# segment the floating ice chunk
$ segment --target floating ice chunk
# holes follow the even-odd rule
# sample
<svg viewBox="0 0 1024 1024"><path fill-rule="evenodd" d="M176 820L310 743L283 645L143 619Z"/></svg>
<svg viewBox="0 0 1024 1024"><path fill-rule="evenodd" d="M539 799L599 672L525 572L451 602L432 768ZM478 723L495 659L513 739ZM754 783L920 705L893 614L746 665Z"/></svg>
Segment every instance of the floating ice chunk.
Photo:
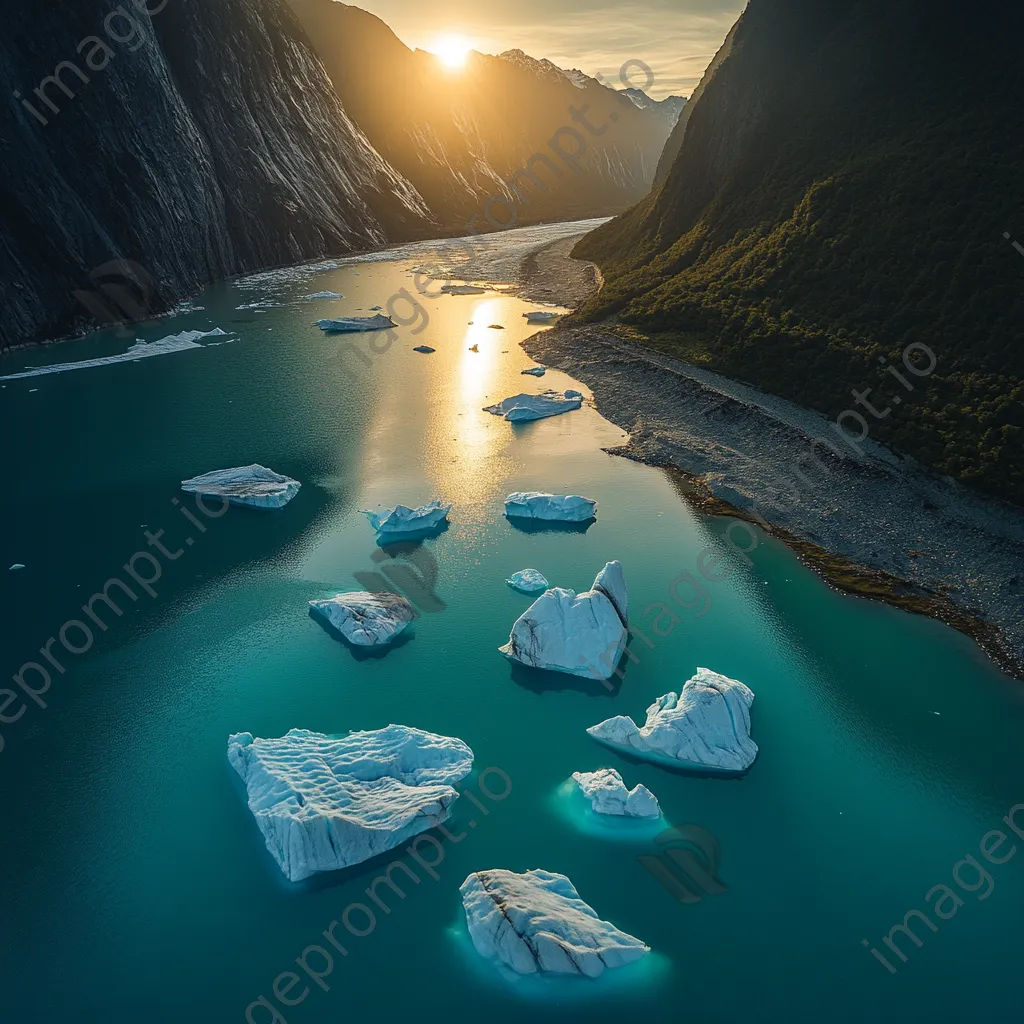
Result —
<svg viewBox="0 0 1024 1024"><path fill-rule="evenodd" d="M546 372L546 368L541 366L535 366L521 371L521 375L531 375L536 377L540 377L544 376Z"/></svg>
<svg viewBox="0 0 1024 1024"><path fill-rule="evenodd" d="M232 735L228 742L228 759L247 787L248 805L264 837L267 848L289 881L298 881L316 873L348 867L390 850L413 836L447 820L459 793L452 787L472 769L473 753L462 740L394 724L383 729L353 732L340 739L294 728L281 738L255 738L248 732Z"/></svg>
<svg viewBox="0 0 1024 1024"><path fill-rule="evenodd" d="M468 350L472 352L477 353L479 352L479 347L477 344L473 344L475 345L470 346Z"/></svg>
<svg viewBox="0 0 1024 1024"><path fill-rule="evenodd" d="M584 522L595 517L596 501L577 495L556 495L543 492L515 492L505 497L506 516L514 517L571 522Z"/></svg>
<svg viewBox="0 0 1024 1024"><path fill-rule="evenodd" d="M621 565L618 561L608 562L595 579L593 589L602 592L611 601L624 625L628 623L628 603L627 590Z"/></svg>
<svg viewBox="0 0 1024 1024"><path fill-rule="evenodd" d="M578 409L582 406L582 397L579 392L572 391L561 394L549 390L539 395L521 394L507 398L495 405L484 407L484 411L500 416L511 422L523 422L556 415Z"/></svg>
<svg viewBox="0 0 1024 1024"><path fill-rule="evenodd" d="M226 332L217 328L211 331L187 331L147 343L140 340L131 345L125 353L92 359L54 364L31 368L21 372L0 377L0 380L8 380L101 366L143 359L203 347L198 342L200 338L215 336L226 336Z"/></svg>
<svg viewBox="0 0 1024 1024"><path fill-rule="evenodd" d="M528 323L548 323L558 318L560 314L556 312L548 311L535 311L524 313L523 317L527 319Z"/></svg>
<svg viewBox="0 0 1024 1024"><path fill-rule="evenodd" d="M398 326L387 315L377 314L372 317L359 318L355 317L332 319L321 319L314 324L326 333L335 333L373 331L391 328Z"/></svg>
<svg viewBox="0 0 1024 1024"><path fill-rule="evenodd" d="M549 584L546 578L536 569L529 568L516 572L506 580L507 584L520 591L528 593L536 592L548 589Z"/></svg>
<svg viewBox="0 0 1024 1024"><path fill-rule="evenodd" d="M342 299L346 296L342 294L327 290L304 295L303 298L307 300L316 299Z"/></svg>
<svg viewBox="0 0 1024 1024"><path fill-rule="evenodd" d="M384 592L353 592L338 595L331 599L309 601L310 611L324 619L350 642L360 646L377 646L389 643L406 628L415 617L415 612L409 601L401 595Z"/></svg>
<svg viewBox="0 0 1024 1024"><path fill-rule="evenodd" d="M434 500L426 505L413 509L400 504L381 514L366 510L360 510L368 519L373 529L380 535L391 535L414 532L433 528L442 522L451 510L452 505L442 505L440 501Z"/></svg>
<svg viewBox="0 0 1024 1024"><path fill-rule="evenodd" d="M370 311L373 312L382 310L383 307L376 305L377 306L370 307Z"/></svg>
<svg viewBox="0 0 1024 1024"><path fill-rule="evenodd" d="M570 880L564 875L537 869L520 874L507 870L494 869L470 874L460 888L470 936L477 953L520 974L550 973L597 977L607 968L616 968L639 959L651 950L642 941L599 918L594 910L582 900Z"/></svg>
<svg viewBox="0 0 1024 1024"><path fill-rule="evenodd" d="M492 324L487 326L489 329L504 330L504 326L499 324Z"/></svg>
<svg viewBox="0 0 1024 1024"><path fill-rule="evenodd" d="M280 508L294 498L301 486L298 481L277 473L261 465L253 465L216 470L180 482L182 490L206 497L224 498L235 504L259 508Z"/></svg>
<svg viewBox="0 0 1024 1024"><path fill-rule="evenodd" d="M654 818L660 816L660 807L656 798L647 788L639 784L632 790L628 790L618 772L613 769L601 769L591 773L574 772L572 777L596 813L601 814L629 817Z"/></svg>
<svg viewBox="0 0 1024 1024"><path fill-rule="evenodd" d="M554 587L542 594L514 623L508 643L498 649L508 658L534 668L563 672L588 678L606 680L615 672L628 640L627 624L624 615L604 590L597 589L596 584L602 577L619 576L615 591L625 609L625 587L618 562L607 563L595 583L595 588L578 595L572 590Z"/></svg>
<svg viewBox="0 0 1024 1024"><path fill-rule="evenodd" d="M14 563L9 567L9 571L13 571L23 569L27 567L24 564L20 563Z"/></svg>
<svg viewBox="0 0 1024 1024"><path fill-rule="evenodd" d="M450 284L441 286L441 292L456 295L483 294L487 289L482 287L471 285L455 285Z"/></svg>
<svg viewBox="0 0 1024 1024"><path fill-rule="evenodd" d="M435 352L436 350L430 346L424 345L414 346L413 351L425 354L430 354Z"/></svg>
<svg viewBox="0 0 1024 1024"><path fill-rule="evenodd" d="M647 709L646 725L639 729L630 717L620 716L609 719L588 729L588 733L599 742L644 759L680 767L729 771L744 771L753 763L758 751L750 736L750 706L754 698L753 692L742 683L704 668L698 668L696 674L684 685L680 694L670 693L661 697Z"/></svg>

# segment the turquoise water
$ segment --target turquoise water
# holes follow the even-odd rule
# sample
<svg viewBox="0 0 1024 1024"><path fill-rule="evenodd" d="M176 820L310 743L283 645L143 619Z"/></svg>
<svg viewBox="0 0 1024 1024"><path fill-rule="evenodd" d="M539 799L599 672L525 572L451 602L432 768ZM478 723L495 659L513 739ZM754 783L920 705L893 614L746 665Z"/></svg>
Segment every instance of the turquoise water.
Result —
<svg viewBox="0 0 1024 1024"><path fill-rule="evenodd" d="M762 537L748 561L722 542L727 521L693 513L663 473L603 453L624 436L591 408L514 429L480 407L522 390L573 386L562 373L523 378L526 303L504 294L423 299L421 316L383 353L337 360L341 340L324 337L309 321L382 304L412 282L423 248L250 287L219 285L197 301L205 308L144 326L142 338L216 326L236 333L229 344L126 364L8 382L0 395L11 496L6 505L0 557L27 568L0 574L4 662L13 674L109 579L147 545L142 529L165 530L159 578L79 656L51 648L64 670L16 722L1 725L3 928L0 934L3 1021L239 1022L262 994L288 1024L358 1019L619 1020L629 1013L658 1021L974 1021L1017 1010L1024 853L999 866L983 860L978 843L1024 795L1024 694L965 638L935 622L832 592L780 545ZM370 935L335 930L346 949L320 987L307 977L284 995L309 994L290 1008L274 997L274 982L356 901L391 858L290 887L267 854L224 753L230 732L276 736L295 726L331 733L380 727L394 721L460 737L476 751L476 772L454 814L433 879L408 858L422 882L387 900ZM513 985L475 957L462 926L458 887L471 870L498 868L563 871L598 913L653 947L647 962L599 982ZM611 692L597 682L514 670L496 651L529 599L504 585L511 571L535 566L555 584L584 590L609 558L624 564L634 624L644 631ZM751 717L761 756L743 779L700 778L630 761L594 743L584 729L616 713L642 718L648 703L683 684L700 664L745 681L757 694ZM649 834L602 836L558 790L573 772L606 766L657 794L668 825L699 824L719 840L722 892L684 906L635 859L656 850ZM423 614L384 658L358 658L307 615L306 600L361 586L375 572L403 585ZM205 520L176 485L196 472L257 461L302 480L301 494L279 514L235 509ZM519 488L581 493L599 501L598 521L586 532L519 532L501 516L503 495ZM455 502L449 530L417 547L382 554L358 508L437 497ZM914 946L903 964L881 940L938 883L953 886L965 903ZM104 332L48 351L4 357L0 372L121 351L131 339ZM681 583L673 605L670 586L711 544L730 573L698 599ZM953 865L970 853L989 869L994 886L984 900L953 883ZM289 304L260 313L234 308L264 295ZM345 301L291 302L321 288L345 293ZM900 968L892 975L860 943L865 937ZM674 606L678 623L665 616L651 629L658 601ZM176 497L207 527L203 534L171 503Z"/></svg>

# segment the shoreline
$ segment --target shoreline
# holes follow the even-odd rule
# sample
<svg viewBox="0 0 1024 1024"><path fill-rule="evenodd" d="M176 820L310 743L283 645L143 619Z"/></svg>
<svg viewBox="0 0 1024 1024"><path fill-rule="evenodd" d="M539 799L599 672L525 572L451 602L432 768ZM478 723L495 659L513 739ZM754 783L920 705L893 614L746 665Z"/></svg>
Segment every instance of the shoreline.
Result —
<svg viewBox="0 0 1024 1024"><path fill-rule="evenodd" d="M615 323L581 325L569 320L525 339L521 347L538 362L561 370L588 385L599 413L631 436L625 445L605 451L668 471L683 498L708 515L725 515L750 521L780 540L833 588L939 620L971 638L1007 675L1024 680L1024 628L1018 611L1024 603L1024 513L927 470L913 460L867 439L857 449L839 440L826 417L716 373L673 358L618 335ZM559 265L581 263L569 258L570 238L530 254L524 262L521 291L528 299L554 293L581 299L576 285L559 294ZM570 281L582 281L579 269L570 269ZM589 295L599 286L594 274Z"/></svg>

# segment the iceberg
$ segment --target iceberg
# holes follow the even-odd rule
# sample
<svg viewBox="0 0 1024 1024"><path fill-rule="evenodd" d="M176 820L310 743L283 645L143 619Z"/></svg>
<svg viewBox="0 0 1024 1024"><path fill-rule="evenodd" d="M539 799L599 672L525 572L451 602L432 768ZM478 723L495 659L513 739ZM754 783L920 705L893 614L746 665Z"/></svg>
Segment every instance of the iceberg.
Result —
<svg viewBox="0 0 1024 1024"><path fill-rule="evenodd" d="M374 312L382 310L382 306L377 305L376 306L370 307L370 312Z"/></svg>
<svg viewBox="0 0 1024 1024"><path fill-rule="evenodd" d="M453 505L443 505L436 499L426 505L413 509L400 504L382 514L360 509L359 511L366 515L372 527L379 535L389 536L416 532L433 528L445 520Z"/></svg>
<svg viewBox="0 0 1024 1024"><path fill-rule="evenodd" d="M358 332L379 330L393 328L397 326L387 315L377 314L372 317L354 317L334 319L322 319L316 322L316 326L326 333Z"/></svg>
<svg viewBox="0 0 1024 1024"><path fill-rule="evenodd" d="M745 684L704 668L698 668L696 675L686 682L680 694L671 693L664 695L648 708L645 726L638 728L631 718L620 716L609 719L586 730L593 738L613 748L643 759L676 767L731 772L745 771L755 760L758 750L750 735L750 707L755 695Z"/></svg>
<svg viewBox="0 0 1024 1024"><path fill-rule="evenodd" d="M524 313L523 317L527 319L528 323L547 323L557 319L560 315L559 313L550 311L535 311Z"/></svg>
<svg viewBox="0 0 1024 1024"><path fill-rule="evenodd" d="M248 731L229 736L227 758L246 786L249 806L269 850L288 881L300 881L316 873L349 867L394 848L413 836L447 820L458 793L452 786L471 772L474 754L462 740L395 724L382 729L352 732L339 739L302 729L291 729L283 738L255 738Z"/></svg>
<svg viewBox="0 0 1024 1024"><path fill-rule="evenodd" d="M322 299L342 299L346 296L342 294L327 290L328 291L321 291L304 295L303 298L307 300Z"/></svg>
<svg viewBox="0 0 1024 1024"><path fill-rule="evenodd" d="M227 336L227 332L217 328L210 331L187 331L150 342L138 340L123 353L99 358L53 364L30 368L21 372L0 376L0 380L9 380L102 366L131 361L205 347L198 343L199 339L216 336Z"/></svg>
<svg viewBox="0 0 1024 1024"><path fill-rule="evenodd" d="M490 329L502 330L505 329L503 325L497 324L492 324L487 326Z"/></svg>
<svg viewBox="0 0 1024 1024"><path fill-rule="evenodd" d="M448 284L441 287L441 292L456 295L482 294L486 292L486 288L472 285L454 285Z"/></svg>
<svg viewBox="0 0 1024 1024"><path fill-rule="evenodd" d="M647 788L639 784L632 790L628 790L618 772L613 769L601 769L591 773L574 772L572 777L596 814L645 818L655 818L660 816L660 807L656 798Z"/></svg>
<svg viewBox="0 0 1024 1024"><path fill-rule="evenodd" d="M424 345L414 346L413 351L420 353L427 354L434 353L436 350L430 346Z"/></svg>
<svg viewBox="0 0 1024 1024"><path fill-rule="evenodd" d="M584 522L594 518L597 502L579 495L556 495L543 492L514 492L505 498L506 515L512 517L573 522Z"/></svg>
<svg viewBox="0 0 1024 1024"><path fill-rule="evenodd" d="M506 580L507 584L520 591L528 593L536 592L548 589L549 585L548 580L537 570L529 568L516 572Z"/></svg>
<svg viewBox="0 0 1024 1024"><path fill-rule="evenodd" d="M352 643L361 646L377 646L389 643L406 628L416 615L412 605L406 598L398 594L383 592L372 593L363 591L339 594L331 599L312 600L308 602L310 611L324 619L336 630Z"/></svg>
<svg viewBox="0 0 1024 1024"><path fill-rule="evenodd" d="M520 874L500 868L470 873L460 888L470 937L478 954L521 975L545 973L597 977L605 971L640 959L651 950L646 944L603 920L582 899L567 876L537 869Z"/></svg>
<svg viewBox="0 0 1024 1024"><path fill-rule="evenodd" d="M539 395L521 394L507 398L495 405L484 407L484 411L500 416L510 422L525 422L556 415L578 409L582 406L582 395L575 391L568 391L562 394L549 390Z"/></svg>
<svg viewBox="0 0 1024 1024"><path fill-rule="evenodd" d="M260 508L280 508L294 498L302 485L297 481L260 465L252 465L213 471L181 481L181 489L205 497L223 498L234 504Z"/></svg>
<svg viewBox="0 0 1024 1024"><path fill-rule="evenodd" d="M615 671L628 639L626 588L620 563L614 561L608 563L598 576L591 590L578 595L572 590L555 587L544 592L514 623L508 643L498 649L508 658L534 668L561 672L606 681Z"/></svg>
<svg viewBox="0 0 1024 1024"><path fill-rule="evenodd" d="M537 366L521 371L521 375L531 375L537 377L541 377L545 375L546 371L546 367Z"/></svg>
<svg viewBox="0 0 1024 1024"><path fill-rule="evenodd" d="M9 571L13 571L22 569L26 568L25 564L21 563L14 563L9 567Z"/></svg>

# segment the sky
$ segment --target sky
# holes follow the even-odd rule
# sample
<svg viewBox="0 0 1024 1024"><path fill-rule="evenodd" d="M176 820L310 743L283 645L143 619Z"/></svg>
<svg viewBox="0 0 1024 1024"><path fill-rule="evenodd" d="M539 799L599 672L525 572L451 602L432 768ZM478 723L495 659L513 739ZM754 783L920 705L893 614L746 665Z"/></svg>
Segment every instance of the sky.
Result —
<svg viewBox="0 0 1024 1024"><path fill-rule="evenodd" d="M537 58L547 57L560 67L576 68L592 76L600 73L615 81L624 63L638 60L650 67L654 79L647 92L658 99L672 94L689 96L744 6L744 0L638 0L619 4L578 0L420 0L348 0L382 18L408 46L436 51L440 42L450 36L462 36L474 50L496 54L516 47ZM633 67L630 83L641 88L649 81L645 72Z"/></svg>

